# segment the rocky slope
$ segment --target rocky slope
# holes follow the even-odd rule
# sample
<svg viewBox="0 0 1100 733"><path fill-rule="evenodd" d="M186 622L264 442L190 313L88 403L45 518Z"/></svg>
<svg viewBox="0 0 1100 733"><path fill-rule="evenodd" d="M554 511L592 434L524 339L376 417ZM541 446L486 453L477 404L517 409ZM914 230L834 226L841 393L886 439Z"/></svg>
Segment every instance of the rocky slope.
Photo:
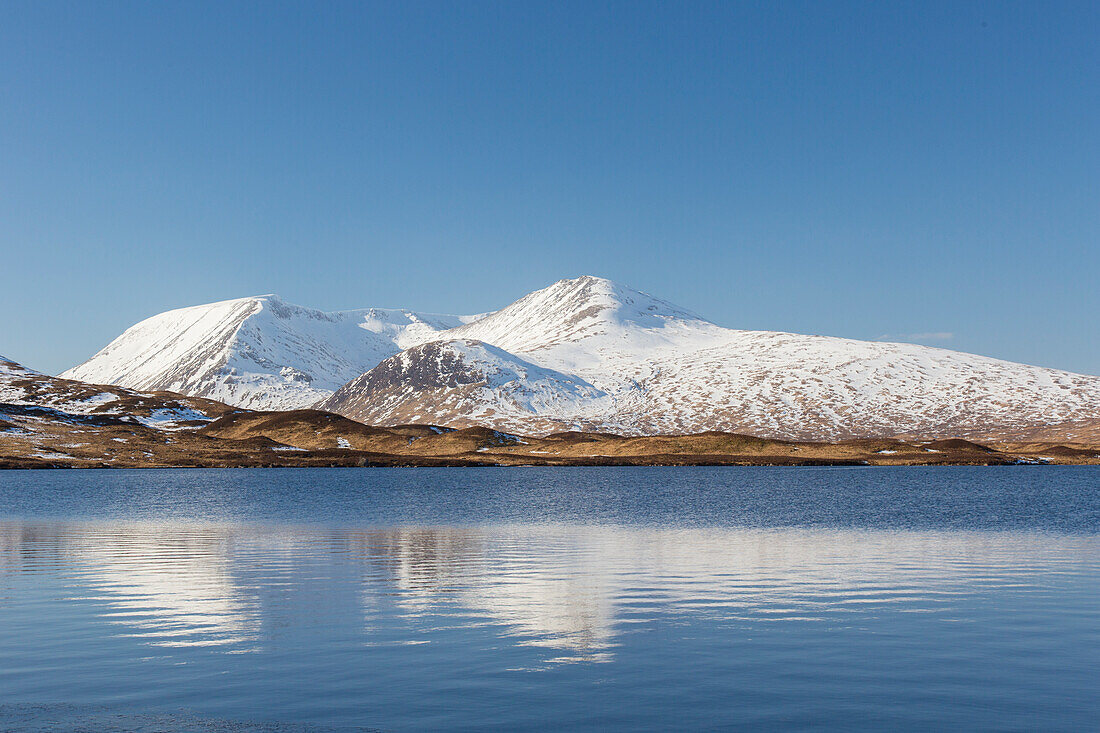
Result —
<svg viewBox="0 0 1100 733"><path fill-rule="evenodd" d="M493 425L519 415L526 433L552 432L559 427L553 415L575 414L606 398L605 394L580 378L535 365L494 346L473 339L432 342L411 348L384 361L373 369L345 385L331 397L318 404L319 409L351 415L367 424L398 424L436 422L443 424ZM449 416L447 421L435 421L433 416Z"/></svg>
<svg viewBox="0 0 1100 733"><path fill-rule="evenodd" d="M0 466L78 465L141 465L200 428L233 410L229 406L209 400L162 392L144 393L119 387L96 385L43 375L0 356ZM117 463L104 464L105 458Z"/></svg>
<svg viewBox="0 0 1100 733"><path fill-rule="evenodd" d="M8 420L33 419L64 421L74 423L115 421L163 430L175 430L203 425L231 411L231 407L214 401L164 392L145 393L110 385L98 385L41 374L0 356L0 413Z"/></svg>
<svg viewBox="0 0 1100 733"><path fill-rule="evenodd" d="M405 348L429 340L440 331L460 325L470 317L418 313L406 310L366 309L327 313L286 303L275 295L267 295L220 302L165 312L134 325L86 362L63 373L61 377L146 390L166 390L214 399L237 406L265 409L289 409L308 406L330 395L336 388Z"/></svg>

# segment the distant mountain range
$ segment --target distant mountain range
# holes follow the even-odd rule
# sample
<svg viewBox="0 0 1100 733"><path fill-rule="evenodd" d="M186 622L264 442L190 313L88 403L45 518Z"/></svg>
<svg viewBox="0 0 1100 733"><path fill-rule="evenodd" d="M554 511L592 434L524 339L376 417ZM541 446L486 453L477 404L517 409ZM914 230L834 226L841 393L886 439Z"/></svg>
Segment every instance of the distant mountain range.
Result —
<svg viewBox="0 0 1100 733"><path fill-rule="evenodd" d="M63 373L61 377L146 391L166 390L254 409L281 410L314 406L377 426L419 423L459 427L477 425L531 436L565 430L605 431L628 435L695 433L714 430L796 440L831 440L899 435L938 437L1019 433L1092 420L1100 413L1100 378L922 346L725 328L665 301L594 276L556 282L492 313L474 316L428 314L405 310L369 309L327 313L285 303L276 296L253 297L170 311L137 323L86 362Z"/></svg>

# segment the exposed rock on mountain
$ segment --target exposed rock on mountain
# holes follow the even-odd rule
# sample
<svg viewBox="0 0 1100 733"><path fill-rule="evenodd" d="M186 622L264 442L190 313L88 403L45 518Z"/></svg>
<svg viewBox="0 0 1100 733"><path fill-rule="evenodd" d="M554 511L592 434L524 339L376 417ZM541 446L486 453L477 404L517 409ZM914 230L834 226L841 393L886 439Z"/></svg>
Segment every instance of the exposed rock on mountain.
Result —
<svg viewBox="0 0 1100 733"><path fill-rule="evenodd" d="M475 340L455 340L418 345L386 360L373 369L347 384L317 406L323 410L353 413L356 419L369 424L398 424L423 422L428 415L451 415L447 424L460 427L491 424L501 417L524 423L527 432L553 431L556 421L544 419L544 415L579 414L599 403L606 395L582 379L530 363L494 346Z"/></svg>

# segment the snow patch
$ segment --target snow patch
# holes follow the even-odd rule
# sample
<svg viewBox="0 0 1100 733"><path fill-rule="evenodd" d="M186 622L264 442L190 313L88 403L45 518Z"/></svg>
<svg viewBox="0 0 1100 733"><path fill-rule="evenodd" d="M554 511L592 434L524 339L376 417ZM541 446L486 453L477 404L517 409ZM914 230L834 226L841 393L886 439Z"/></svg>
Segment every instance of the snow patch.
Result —
<svg viewBox="0 0 1100 733"><path fill-rule="evenodd" d="M149 416L136 416L134 420L148 427L160 430L181 430L191 426L179 425L180 422L208 422L212 419L203 413L190 408L160 408L152 411Z"/></svg>

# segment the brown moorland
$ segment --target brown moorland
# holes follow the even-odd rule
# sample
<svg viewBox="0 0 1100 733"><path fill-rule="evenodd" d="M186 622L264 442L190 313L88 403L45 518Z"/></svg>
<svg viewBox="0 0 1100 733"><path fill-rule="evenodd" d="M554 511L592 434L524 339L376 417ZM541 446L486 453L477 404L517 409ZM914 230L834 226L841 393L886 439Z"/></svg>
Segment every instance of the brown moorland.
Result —
<svg viewBox="0 0 1100 733"><path fill-rule="evenodd" d="M372 427L329 413L310 410L286 412L238 412L227 414L200 428L165 431L138 424L107 420L72 424L55 421L38 421L33 437L10 419L0 426L0 468L59 467L428 466L767 465L1003 465L1025 463L1100 464L1100 445L1087 448L1045 443L989 445L963 440L914 441L889 438L822 443L783 441L717 432L678 436L630 437L596 433L567 432L540 437L516 436L478 427L455 430L427 425Z"/></svg>
<svg viewBox="0 0 1100 733"><path fill-rule="evenodd" d="M854 440L824 443L775 440L732 433L708 432L690 435L624 436L605 433L572 431L533 437L508 434L482 427L451 428L428 425L369 426L335 414L311 409L278 412L248 411L213 401L164 392L147 393L56 378L26 370L14 363L0 360L0 468L93 467L399 466L788 465L1004 465L1025 463L1100 464L1100 421L1076 421L1060 433L1053 426L1036 434L992 434L987 441L977 437L924 440L915 437Z"/></svg>

